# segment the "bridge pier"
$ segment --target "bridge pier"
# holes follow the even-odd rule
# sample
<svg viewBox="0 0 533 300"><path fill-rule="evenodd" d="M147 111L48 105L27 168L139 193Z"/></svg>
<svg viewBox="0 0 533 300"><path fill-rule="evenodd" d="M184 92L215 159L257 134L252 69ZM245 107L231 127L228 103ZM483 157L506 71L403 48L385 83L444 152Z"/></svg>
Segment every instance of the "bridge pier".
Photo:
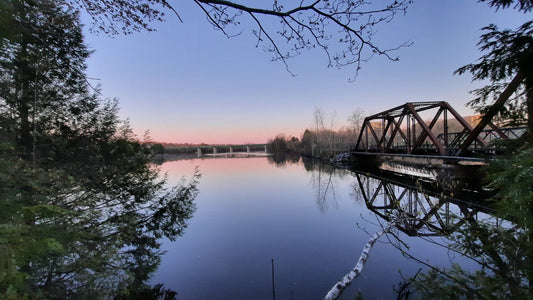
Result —
<svg viewBox="0 0 533 300"><path fill-rule="evenodd" d="M233 153L233 149L230 145L229 149L229 153L232 154Z"/></svg>
<svg viewBox="0 0 533 300"><path fill-rule="evenodd" d="M216 147L213 147L213 154L217 154L217 150Z"/></svg>
<svg viewBox="0 0 533 300"><path fill-rule="evenodd" d="M250 147L248 146L246 146L246 152L249 153L250 153Z"/></svg>
<svg viewBox="0 0 533 300"><path fill-rule="evenodd" d="M201 157L202 155L202 153L201 148L197 148L197 157Z"/></svg>

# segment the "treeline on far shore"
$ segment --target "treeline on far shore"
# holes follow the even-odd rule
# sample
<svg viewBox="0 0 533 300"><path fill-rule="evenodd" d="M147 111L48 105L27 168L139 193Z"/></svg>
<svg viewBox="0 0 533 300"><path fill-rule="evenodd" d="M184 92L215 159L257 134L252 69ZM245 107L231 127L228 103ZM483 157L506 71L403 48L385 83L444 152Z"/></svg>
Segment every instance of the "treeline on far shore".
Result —
<svg viewBox="0 0 533 300"><path fill-rule="evenodd" d="M357 140L358 130L350 128L344 128L338 131L328 130L312 130L306 129L301 138L295 137L288 137L282 134L276 136L268 141L267 146L267 151L275 155L280 154L295 154L323 159L329 159L340 153L353 149Z"/></svg>
<svg viewBox="0 0 533 300"><path fill-rule="evenodd" d="M207 144L195 145L172 144L166 143L150 143L150 148L153 154L157 155L158 154L181 155L184 154L194 154L198 153L198 149L200 149L201 153L206 154L214 153L216 148L216 153L243 152L247 152L248 150L252 152L263 151L265 150L265 144L253 144L231 145L205 145Z"/></svg>

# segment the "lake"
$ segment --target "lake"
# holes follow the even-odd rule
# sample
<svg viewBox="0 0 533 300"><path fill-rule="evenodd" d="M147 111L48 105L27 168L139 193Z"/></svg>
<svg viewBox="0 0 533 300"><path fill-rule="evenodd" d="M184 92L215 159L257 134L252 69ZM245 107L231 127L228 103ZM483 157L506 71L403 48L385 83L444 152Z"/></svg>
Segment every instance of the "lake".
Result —
<svg viewBox="0 0 533 300"><path fill-rule="evenodd" d="M202 174L199 185L199 194L195 201L197 209L182 237L174 241L163 240L162 250L166 251L158 270L151 279L150 284L163 283L165 287L178 292L178 299L273 299L272 260L274 264L275 299L322 299L334 284L354 267L365 245L374 233L386 226L387 221L368 208L360 190L363 185L378 187L380 183L356 176L352 171L333 168L315 161L275 161L270 157L243 157L176 160L163 163L160 170L168 175L170 184L176 184L184 176L190 178L197 166ZM445 238L437 236L415 237L396 230L395 234L404 244L400 243L391 235L382 236L372 249L363 271L343 293L341 299L354 299L359 293L366 299L396 299L395 289L402 281L427 268L404 254L398 248L428 264L445 267L454 262L467 269L475 267L472 263L444 247L448 243ZM450 210L449 206L441 208Z"/></svg>

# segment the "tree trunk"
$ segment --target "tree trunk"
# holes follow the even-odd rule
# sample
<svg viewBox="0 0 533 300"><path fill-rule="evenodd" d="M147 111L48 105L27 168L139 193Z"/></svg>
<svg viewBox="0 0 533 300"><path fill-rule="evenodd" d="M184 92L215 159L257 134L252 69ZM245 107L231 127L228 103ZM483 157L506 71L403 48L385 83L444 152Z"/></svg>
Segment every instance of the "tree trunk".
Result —
<svg viewBox="0 0 533 300"><path fill-rule="evenodd" d="M32 123L30 117L30 107L33 99L34 93L30 90L31 82L35 80L33 77L28 60L25 58L29 56L27 43L22 43L20 53L17 53L18 57L18 61L16 71L19 82L16 86L17 92L15 97L17 97L15 107L17 116L19 119L19 125L17 135L17 145L24 150L22 157L28 160L31 156L32 150Z"/></svg>
<svg viewBox="0 0 533 300"><path fill-rule="evenodd" d="M528 126L527 139L530 145L533 145L533 78L528 77L527 79L526 77L526 86L527 92L526 92L528 111Z"/></svg>
<svg viewBox="0 0 533 300"><path fill-rule="evenodd" d="M22 92L23 95L19 101L18 108L18 112L20 124L19 131L18 143L24 150L23 157L27 158L31 157L32 149L32 123L30 117L30 107L27 95L27 89ZM25 89L27 86L25 83Z"/></svg>
<svg viewBox="0 0 533 300"><path fill-rule="evenodd" d="M533 146L533 71L531 71L525 75L526 94L527 102L528 124L527 141L529 142L530 146Z"/></svg>
<svg viewBox="0 0 533 300"><path fill-rule="evenodd" d="M524 75L524 79L526 88L526 95L528 119L528 123L527 140L530 146L533 146L533 49L531 46L521 58L519 62L519 66L520 72Z"/></svg>

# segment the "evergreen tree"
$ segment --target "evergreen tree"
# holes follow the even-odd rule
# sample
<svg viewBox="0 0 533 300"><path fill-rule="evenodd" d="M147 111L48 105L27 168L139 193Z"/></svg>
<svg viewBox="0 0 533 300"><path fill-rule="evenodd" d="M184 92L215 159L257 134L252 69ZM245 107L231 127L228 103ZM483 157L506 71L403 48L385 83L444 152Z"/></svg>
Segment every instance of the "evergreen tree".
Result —
<svg viewBox="0 0 533 300"><path fill-rule="evenodd" d="M158 240L162 237L173 239L182 234L187 220L193 215L198 173L190 181L171 188L166 188L166 181L160 177L156 168L150 164L151 154L150 148L136 140L127 123L118 118L116 101L105 101L89 85L85 77L85 62L90 53L84 44L78 15L62 1L44 0L2 0L0 17L8 19L13 28L0 30L0 200L0 297L9 299L30 298L62 299L69 298L109 298L120 295L124 298L135 294L176 295L160 286L154 288L148 287L145 282L158 265L161 253ZM7 18L5 11L14 13Z"/></svg>
<svg viewBox="0 0 533 300"><path fill-rule="evenodd" d="M477 97L468 104L482 113L486 113L491 107L491 100L499 97L505 89L513 83L511 79L515 78L516 85L515 89L515 96L506 101L504 105L496 108L499 114L500 120L512 125L528 124L529 140L533 142L533 122L532 118L533 114L533 21L529 21L514 30L507 29L501 30L494 24L484 27L485 32L481 37L479 42L480 50L485 53L476 63L465 65L454 72L460 74L468 72L472 74L474 80L489 80L490 84L480 89L473 91ZM506 8L512 5L522 12L527 13L533 9L533 2L529 0L512 1L504 0L489 0L489 5L498 8Z"/></svg>
<svg viewBox="0 0 533 300"><path fill-rule="evenodd" d="M497 192L493 199L496 209L495 214L504 221L503 225L477 220L467 214L461 217L466 221L451 237L453 243L449 246L454 250L464 254L478 262L481 268L475 272L464 271L459 265L453 265L451 269L442 269L434 268L409 282L421 298L442 299L468 298L473 299L530 299L533 289L533 193L531 189L533 182L533 133L533 21L528 21L515 30L499 30L497 26L492 24L484 28L486 33L482 35L479 43L481 50L486 52L477 63L467 65L457 70L459 74L470 72L475 80L489 80L490 84L474 92L478 96L469 104L482 112L497 109L500 118L512 125L528 124L527 141L511 141L506 143L508 154L491 161L486 171L488 187ZM499 10L512 7L522 12L527 13L533 10L533 0L480 0ZM489 102L494 98L498 98L508 86L515 84L514 96L506 101L504 105L493 108Z"/></svg>

